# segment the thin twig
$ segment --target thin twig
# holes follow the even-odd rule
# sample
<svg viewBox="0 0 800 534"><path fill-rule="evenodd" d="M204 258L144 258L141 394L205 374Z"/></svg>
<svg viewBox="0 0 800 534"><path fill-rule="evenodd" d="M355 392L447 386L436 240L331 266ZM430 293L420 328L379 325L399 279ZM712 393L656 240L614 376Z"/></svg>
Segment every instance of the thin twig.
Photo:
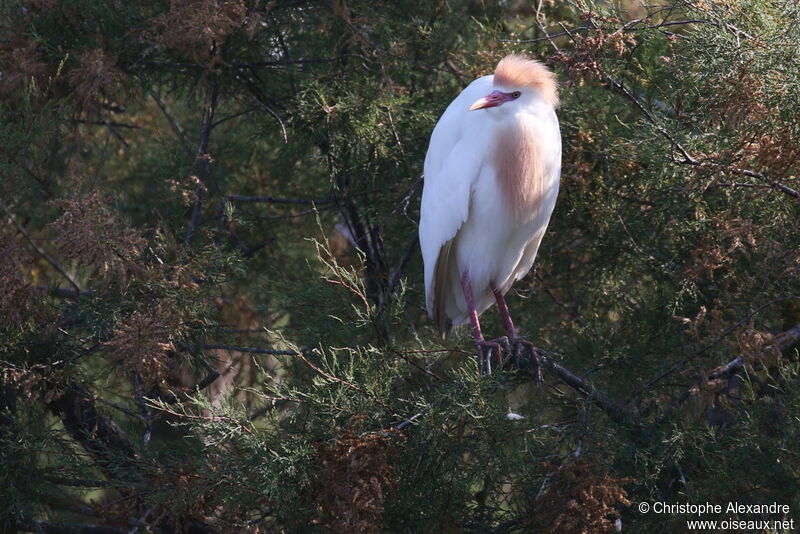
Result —
<svg viewBox="0 0 800 534"><path fill-rule="evenodd" d="M286 129L283 121L280 115L260 99L254 95L250 97L257 105L277 120L281 129L282 136L285 143L288 143L288 137Z"/></svg>
<svg viewBox="0 0 800 534"><path fill-rule="evenodd" d="M403 255L397 267L394 271L389 287L389 293L395 293L407 265L413 253L417 250L417 246L419 241L419 236L417 232L414 232L414 234L409 242Z"/></svg>
<svg viewBox="0 0 800 534"><path fill-rule="evenodd" d="M405 361L417 369L426 374L437 380L445 382L449 382L448 380L431 371L428 370L418 364L405 355L404 351L393 350L393 352L399 356Z"/></svg>
<svg viewBox="0 0 800 534"><path fill-rule="evenodd" d="M672 365L647 383L632 395L622 406L626 406L643 393L651 388L657 383L673 373L683 368L686 364L704 354L722 340L731 334L757 314L768 307L782 301L799 298L796 296L789 296L770 301L747 314L713 340L693 353ZM793 336L796 329L798 330L796 339L800 339L800 324L799 326L777 335L778 336L784 336L788 343L795 339Z"/></svg>
<svg viewBox="0 0 800 534"><path fill-rule="evenodd" d="M152 434L152 413L145 400L142 381L138 373L133 373L132 378L135 400L139 407L141 414L141 419L145 422L145 426L142 441L144 447L147 448L149 444Z"/></svg>
<svg viewBox="0 0 800 534"><path fill-rule="evenodd" d="M235 418L227 416L205 415L196 415L185 413L183 413L172 410L163 404L154 404L153 407L168 414L178 417L196 420L201 420L215 422L221 421L224 422L229 422L237 424L241 429L251 435L255 435L252 429L248 427L245 423Z"/></svg>
<svg viewBox="0 0 800 534"><path fill-rule="evenodd" d="M25 532L29 532L49 534L125 534L124 530L114 527L92 524L60 523L62 524L50 523L38 520L18 520L16 524L17 531Z"/></svg>
<svg viewBox="0 0 800 534"><path fill-rule="evenodd" d="M134 129L142 129L142 127L138 125L134 124L116 122L103 119L99 120L71 119L70 118L70 122L79 124L96 125L111 127Z"/></svg>
<svg viewBox="0 0 800 534"><path fill-rule="evenodd" d="M274 355L299 355L299 352L292 350L283 350L254 347L247 347L227 345L217 344L209 344L200 346L203 349L218 349L239 352L244 352Z"/></svg>
<svg viewBox="0 0 800 534"><path fill-rule="evenodd" d="M564 28L563 31L549 34L545 32L542 37L530 39L500 39L499 41L508 43L523 44L534 43L548 40L558 51L558 47L554 44L552 40L559 37L568 36L575 33L604 30L609 32L613 31L627 33L650 29L659 29L663 27L667 27L694 24L707 24L719 26L719 24L709 20L698 19L673 21L664 22L652 25L642 26L633 26L632 23L639 23L647 19L637 19L627 23L620 28L614 29L593 25L580 26L575 28L568 29ZM752 39L752 35L747 37Z"/></svg>
<svg viewBox="0 0 800 534"><path fill-rule="evenodd" d="M159 108L169 124L171 128L180 141L182 146L190 157L192 153L189 141L184 130L168 109L166 104L156 92L152 91L147 92Z"/></svg>
<svg viewBox="0 0 800 534"><path fill-rule="evenodd" d="M199 223L204 199L206 184L210 170L210 157L208 152L211 132L213 128L214 116L219 96L219 84L217 78L211 78L200 134L200 140L196 155L197 176L198 182L195 191L196 197L189 226L188 226L184 243L186 247L190 247L192 239Z"/></svg>
<svg viewBox="0 0 800 534"><path fill-rule="evenodd" d="M82 290L74 280L58 262L43 249L37 245L25 228L19 223L13 213L8 209L4 203L0 203L11 221L17 229L36 252L56 270L73 288L78 294Z"/></svg>
<svg viewBox="0 0 800 534"><path fill-rule="evenodd" d="M348 388L361 393L371 398L385 409L390 410L392 409L377 397L375 395L371 394L362 388L343 379L337 377L325 371L311 362L304 354L305 351L300 351L295 354L310 368L322 376L332 381L340 384Z"/></svg>
<svg viewBox="0 0 800 534"><path fill-rule="evenodd" d="M284 198L280 197L266 196L229 195L228 195L225 195L225 199L239 202L252 203L292 204L309 205L323 205L332 203L335 200L330 198L316 199Z"/></svg>
<svg viewBox="0 0 800 534"><path fill-rule="evenodd" d="M559 47L557 46L552 37L548 34L541 16L541 9L543 0L538 0L535 14L535 18L538 26L544 35L546 40L549 42L556 52L560 51Z"/></svg>
<svg viewBox="0 0 800 534"><path fill-rule="evenodd" d="M212 124L212 128L213 128L225 122L241 116L256 111L257 108L249 108L239 112L231 114L216 121Z"/></svg>
<svg viewBox="0 0 800 534"><path fill-rule="evenodd" d="M671 157L674 163L696 166L700 167L705 166L718 168L730 173L743 175L764 181L772 188L796 199L800 199L800 192L777 181L772 180L761 173L747 169L742 169L711 161L702 161L691 155L687 149L670 133L656 121L655 117L650 113L633 93L623 86L623 84L610 76L606 76L610 87L633 103L648 122L652 124L661 135L667 139L680 154L682 158Z"/></svg>

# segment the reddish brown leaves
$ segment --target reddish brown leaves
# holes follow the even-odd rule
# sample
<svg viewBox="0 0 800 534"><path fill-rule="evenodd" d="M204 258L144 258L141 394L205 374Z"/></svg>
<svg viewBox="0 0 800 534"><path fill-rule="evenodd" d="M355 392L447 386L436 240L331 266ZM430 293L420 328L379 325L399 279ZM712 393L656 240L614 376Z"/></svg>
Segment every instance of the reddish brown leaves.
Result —
<svg viewBox="0 0 800 534"><path fill-rule="evenodd" d="M177 335L180 326L176 315L163 306L145 313L136 312L128 317L120 318L117 322L112 339L103 344L122 365L124 369L141 377L146 385L160 384L167 377L169 360L167 351L172 348L171 340Z"/></svg>
<svg viewBox="0 0 800 534"><path fill-rule="evenodd" d="M25 322L29 317L29 302L35 290L24 274L24 265L29 265L32 259L29 255L23 252L10 236L4 233L0 233L0 296L0 328L16 326Z"/></svg>
<svg viewBox="0 0 800 534"><path fill-rule="evenodd" d="M370 534L382 532L385 491L395 485L392 469L386 461L394 448L389 436L371 433L360 435L351 427L344 430L332 446L318 446L320 462L319 476L313 497L318 504L319 517L315 522L324 527L327 532L346 534L354 532Z"/></svg>
<svg viewBox="0 0 800 534"><path fill-rule="evenodd" d="M15 35L10 28L1 28L4 39L0 39L0 70L3 74L0 78L0 96L7 98L18 99L23 95L28 84L33 83L40 87L44 87L51 72L50 68L47 63L43 61L39 48L39 43L34 40Z"/></svg>
<svg viewBox="0 0 800 534"><path fill-rule="evenodd" d="M582 83L588 81L605 78L606 73L603 67L603 60L608 57L621 57L629 47L635 45L635 38L623 30L621 20L605 17L601 17L595 13L585 12L581 17L595 27L594 31L587 35L574 34L570 36L574 41L574 49L571 53L557 52L553 58L564 66L573 83ZM621 27L617 31L609 32L596 25L596 20L603 22L616 24Z"/></svg>
<svg viewBox="0 0 800 534"><path fill-rule="evenodd" d="M67 74L67 80L74 91L80 105L84 107L93 103L101 92L109 93L116 89L124 79L123 73L116 68L116 58L108 55L103 49L98 48L81 53L78 58L79 66L72 68Z"/></svg>
<svg viewBox="0 0 800 534"><path fill-rule="evenodd" d="M140 233L127 227L110 207L104 196L98 190L94 189L84 195L77 194L54 203L63 209L63 214L50 225L56 232L55 243L60 253L65 257L76 260L85 265L94 267L107 278L112 269L120 269L120 280L128 279L122 268L132 265L145 241Z"/></svg>
<svg viewBox="0 0 800 534"><path fill-rule="evenodd" d="M702 277L711 279L716 271L733 264L738 254L747 254L756 247L756 236L757 231L751 220L732 218L730 219L718 219L714 221L714 232L705 236L691 253L692 260L685 270L686 277L690 280L696 281Z"/></svg>
<svg viewBox="0 0 800 534"><path fill-rule="evenodd" d="M631 504L622 486L633 480L626 478L614 478L604 471L597 458L579 458L558 468L552 476L548 489L537 501L536 505L541 515L546 521L541 531L548 534L581 534L615 532L615 519L619 517L617 505L629 506Z"/></svg>
<svg viewBox="0 0 800 534"><path fill-rule="evenodd" d="M244 27L251 37L261 16L253 10L249 10L243 0L230 0L223 2L212 0L171 0L169 11L150 20L151 28L142 35L142 40L174 50L199 64L210 67L220 62L219 49L226 39L237 29Z"/></svg>

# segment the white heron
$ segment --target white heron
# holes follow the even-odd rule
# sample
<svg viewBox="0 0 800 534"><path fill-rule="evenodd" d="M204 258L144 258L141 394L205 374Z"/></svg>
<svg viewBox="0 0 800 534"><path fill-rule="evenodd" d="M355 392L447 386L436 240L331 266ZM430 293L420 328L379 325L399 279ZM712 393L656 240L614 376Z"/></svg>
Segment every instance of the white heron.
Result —
<svg viewBox="0 0 800 534"><path fill-rule="evenodd" d="M427 311L443 335L450 325L471 323L481 371L491 371L491 350L501 359L499 340L485 341L478 317L496 300L511 346L527 345L535 364L536 355L532 345L519 339L504 298L514 282L526 275L532 266L555 205L559 187L561 163L561 135L555 110L558 106L558 90L555 75L542 63L514 53L502 59L493 74L476 79L452 101L434 128L424 163L424 183L419 234L424 263Z"/></svg>

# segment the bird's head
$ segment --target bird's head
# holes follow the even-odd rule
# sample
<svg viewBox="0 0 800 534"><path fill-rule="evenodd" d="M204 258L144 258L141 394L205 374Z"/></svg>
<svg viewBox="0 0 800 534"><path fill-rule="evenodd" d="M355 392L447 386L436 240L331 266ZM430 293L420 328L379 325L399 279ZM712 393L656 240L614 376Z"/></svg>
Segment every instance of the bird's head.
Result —
<svg viewBox="0 0 800 534"><path fill-rule="evenodd" d="M539 62L517 54L510 54L502 59L498 64L494 74L494 90L470 106L469 111L498 107L508 103L510 107L524 106L537 101L543 101L554 108L558 106L558 89L555 75L545 66Z"/></svg>

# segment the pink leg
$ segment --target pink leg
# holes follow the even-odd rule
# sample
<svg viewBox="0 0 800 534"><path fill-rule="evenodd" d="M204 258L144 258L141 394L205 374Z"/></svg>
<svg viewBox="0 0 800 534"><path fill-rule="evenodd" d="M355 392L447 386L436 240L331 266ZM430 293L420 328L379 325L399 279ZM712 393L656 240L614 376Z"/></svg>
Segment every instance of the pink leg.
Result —
<svg viewBox="0 0 800 534"><path fill-rule="evenodd" d="M541 381L541 372L535 347L531 342L522 339L517 336L517 332L510 316L507 304L504 297L497 289L493 287L493 292L498 305L509 340L512 346L512 356L518 367L520 366L521 353L524 351L528 353L532 364L535 384L538 386Z"/></svg>
<svg viewBox="0 0 800 534"><path fill-rule="evenodd" d="M508 337L512 341L517 338L517 335L515 327L510 316L509 310L503 295L495 288L493 287L493 292L499 308Z"/></svg>
<svg viewBox="0 0 800 534"><path fill-rule="evenodd" d="M467 271L463 271L461 279L461 283L469 313L470 321L473 332L473 337L477 345L485 340L484 339L481 329L475 304L471 283Z"/></svg>
<svg viewBox="0 0 800 534"><path fill-rule="evenodd" d="M473 332L473 337L477 347L478 367L480 374L491 374L491 358L492 350L496 355L498 361L502 363L502 357L500 344L495 341L486 341L482 333L475 304L473 291L469 277L468 272L464 271L462 275L461 282L468 310Z"/></svg>

